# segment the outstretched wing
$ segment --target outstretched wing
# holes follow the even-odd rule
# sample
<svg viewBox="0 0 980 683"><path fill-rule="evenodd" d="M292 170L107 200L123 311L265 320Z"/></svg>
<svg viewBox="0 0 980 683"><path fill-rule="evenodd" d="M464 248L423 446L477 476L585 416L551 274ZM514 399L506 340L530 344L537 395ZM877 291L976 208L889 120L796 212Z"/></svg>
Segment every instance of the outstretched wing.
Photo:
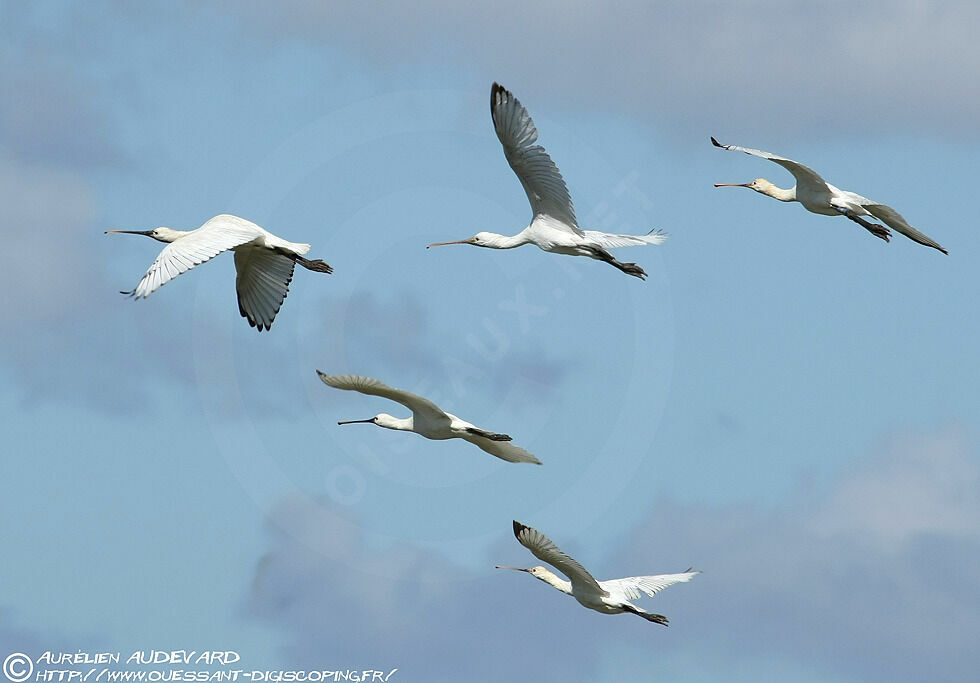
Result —
<svg viewBox="0 0 980 683"><path fill-rule="evenodd" d="M465 434L460 437L477 446L482 450L506 461L515 463L522 462L528 463L541 464L541 461L533 455L525 450L507 441L497 440L492 440L485 437L474 434Z"/></svg>
<svg viewBox="0 0 980 683"><path fill-rule="evenodd" d="M547 537L542 533L515 520L513 524L514 533L518 541L532 552L538 559L553 566L570 579L574 591L581 594L586 594L590 593L600 597L605 597L607 593L583 566L575 560L564 553Z"/></svg>
<svg viewBox="0 0 980 683"><path fill-rule="evenodd" d="M589 230L583 231L583 234L595 244L605 249L633 246L640 246L650 244L655 245L660 244L665 241L668 237L667 233L657 229L655 229L645 235L626 235L612 234Z"/></svg>
<svg viewBox="0 0 980 683"><path fill-rule="evenodd" d="M491 90L491 113L496 133L503 146L505 156L524 188L530 202L534 216L545 215L551 217L563 224L559 226L580 234L571 199L564 181L557 167L543 147L535 144L538 134L530 115L517 98L499 84L494 83Z"/></svg>
<svg viewBox="0 0 980 683"><path fill-rule="evenodd" d="M332 387L345 390L352 390L365 394L383 397L397 402L409 408L413 413L417 413L432 421L449 421L447 414L431 401L415 394L390 387L375 379L367 377L354 375L327 375L317 369L317 374L324 383Z"/></svg>
<svg viewBox="0 0 980 683"><path fill-rule="evenodd" d="M754 156L772 161L787 169L793 175L796 180L798 191L803 190L814 195L821 193L826 193L828 201L831 195L826 181L818 174L808 167L798 162L767 152L755 149L731 145L725 145L718 142L715 138L711 137L712 145L731 151L739 151Z"/></svg>
<svg viewBox="0 0 980 683"><path fill-rule="evenodd" d="M268 248L255 246L235 250L235 263L237 272L236 285L240 314L248 320L250 326L255 327L260 331L269 329L287 294L294 270L295 264L294 260Z"/></svg>
<svg viewBox="0 0 980 683"><path fill-rule="evenodd" d="M914 228L896 211L890 207L886 205L871 203L862 204L867 211L879 219L898 232L919 243L937 249L945 254L949 253L940 244Z"/></svg>
<svg viewBox="0 0 980 683"><path fill-rule="evenodd" d="M689 581L700 572L689 570L682 573L662 575L630 577L619 579L604 581L599 585L612 595L620 594L626 600L640 599L641 592L651 597L665 588L677 583Z"/></svg>
<svg viewBox="0 0 980 683"><path fill-rule="evenodd" d="M220 216L210 220L198 229L189 232L166 246L160 253L134 290L127 292L136 298L144 298L179 275L225 251L249 242L261 236L247 221L235 222L222 220Z"/></svg>

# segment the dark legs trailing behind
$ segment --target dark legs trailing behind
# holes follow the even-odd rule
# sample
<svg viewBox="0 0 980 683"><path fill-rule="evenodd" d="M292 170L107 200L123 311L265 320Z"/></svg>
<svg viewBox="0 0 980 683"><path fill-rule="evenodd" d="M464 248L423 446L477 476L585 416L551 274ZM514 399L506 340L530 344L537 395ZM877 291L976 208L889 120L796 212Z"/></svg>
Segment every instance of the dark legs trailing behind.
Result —
<svg viewBox="0 0 980 683"><path fill-rule="evenodd" d="M609 252L599 247L591 246L584 247L596 258L612 265L625 273L639 278L644 280L647 275L643 269L635 263L623 263L614 258Z"/></svg>
<svg viewBox="0 0 980 683"><path fill-rule="evenodd" d="M294 257L295 262L312 271L325 273L329 274L333 271L332 267L323 261L318 259L314 260L310 260L298 255Z"/></svg>
<svg viewBox="0 0 980 683"><path fill-rule="evenodd" d="M852 213L844 209L842 212L844 216L860 225L877 237L886 241L889 241L891 233L888 228L879 224L871 223Z"/></svg>

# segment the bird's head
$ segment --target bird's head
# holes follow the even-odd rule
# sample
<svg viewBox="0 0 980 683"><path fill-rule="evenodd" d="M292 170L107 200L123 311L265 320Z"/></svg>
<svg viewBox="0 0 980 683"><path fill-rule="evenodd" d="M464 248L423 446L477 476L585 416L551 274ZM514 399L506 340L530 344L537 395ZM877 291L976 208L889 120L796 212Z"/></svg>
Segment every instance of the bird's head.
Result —
<svg viewBox="0 0 980 683"><path fill-rule="evenodd" d="M148 236L159 241L167 243L172 242L185 233L166 227L158 227L154 229L142 231L122 230L106 230L105 234L115 233L124 234L135 234Z"/></svg>
<svg viewBox="0 0 980 683"><path fill-rule="evenodd" d="M453 241L429 244L426 248L456 244L466 244L484 247L492 247L499 236L493 233L487 232L480 232L468 239Z"/></svg>
<svg viewBox="0 0 980 683"><path fill-rule="evenodd" d="M338 425L365 423L371 423L381 427L393 429L395 424L400 422L397 418L385 413L381 413L369 419L357 420L339 421Z"/></svg>
<svg viewBox="0 0 980 683"><path fill-rule="evenodd" d="M714 187L724 187L728 186L739 187L745 187L764 194L770 194L769 191L773 186L771 182L763 178L758 178L748 183L737 184L735 183L715 183Z"/></svg>
<svg viewBox="0 0 980 683"><path fill-rule="evenodd" d="M531 574L534 577L547 582L546 576L551 575L551 572L543 566L538 565L530 568L522 568L506 566L496 566L497 569L505 569L519 571Z"/></svg>

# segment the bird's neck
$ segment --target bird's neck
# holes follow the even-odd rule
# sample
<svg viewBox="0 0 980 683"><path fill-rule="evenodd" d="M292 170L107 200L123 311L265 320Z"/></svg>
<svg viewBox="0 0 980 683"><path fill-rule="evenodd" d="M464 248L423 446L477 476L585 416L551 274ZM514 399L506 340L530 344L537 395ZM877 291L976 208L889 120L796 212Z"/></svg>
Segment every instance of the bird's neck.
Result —
<svg viewBox="0 0 980 683"><path fill-rule="evenodd" d="M387 416L383 419L379 419L376 424L380 427L388 429L403 431L414 431L414 421L412 417L404 418L396 418L391 416Z"/></svg>
<svg viewBox="0 0 980 683"><path fill-rule="evenodd" d="M526 230L512 236L507 236L493 233L487 238L485 238L486 244L481 246L498 249L509 249L519 247L529 243L530 241L525 234Z"/></svg>
<svg viewBox="0 0 980 683"><path fill-rule="evenodd" d="M562 592L571 595L572 593L570 581L563 580L553 573L546 570L542 575L536 577Z"/></svg>
<svg viewBox="0 0 980 683"><path fill-rule="evenodd" d="M788 189L784 189L776 186L771 183L767 183L760 191L768 196L783 202L791 202L797 200L796 186Z"/></svg>

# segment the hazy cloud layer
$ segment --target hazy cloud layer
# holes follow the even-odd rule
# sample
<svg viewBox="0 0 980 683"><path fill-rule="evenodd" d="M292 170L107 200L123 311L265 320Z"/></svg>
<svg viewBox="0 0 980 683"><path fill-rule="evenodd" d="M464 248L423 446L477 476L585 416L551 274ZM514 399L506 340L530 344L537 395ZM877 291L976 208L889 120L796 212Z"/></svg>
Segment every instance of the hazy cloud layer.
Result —
<svg viewBox="0 0 980 683"><path fill-rule="evenodd" d="M291 498L280 503L270 517L271 549L258 565L252 592L246 603L249 614L282 628L285 660L292 666L323 667L327 661L354 668L399 669L406 680L485 680L490 677L526 680L564 681L590 677L597 663L595 651L587 647L563 654L562 658L539 656L540 640L525 636L529 633L548 634L560 642L573 634L544 610L531 610L526 614L515 614L499 608L498 597L514 577L487 573L471 578L448 561L405 543L382 550L370 548L356 526L346 522L329 500Z"/></svg>
<svg viewBox="0 0 980 683"><path fill-rule="evenodd" d="M490 306L482 319L470 320L458 315L447 315L445 301L427 301L414 291L401 289L395 296L356 290L348 297L323 301L316 316L322 331L311 336L311 340L338 338L336 343L311 349L311 361L329 372L351 372L363 374L375 366L416 385L403 387L437 399L433 392L448 398L461 398L478 387L481 392L490 391L497 398L514 394L513 385L518 382L523 390L515 396L521 402L532 402L559 389L572 365L567 351L546 347L522 329L520 316L503 310L506 305Z"/></svg>
<svg viewBox="0 0 980 683"><path fill-rule="evenodd" d="M633 543L618 560L630 567L661 566L667 557L688 558L706 573L684 617L685 625L724 646L723 658L786 658L800 662L802 669L845 680L909 681L970 679L980 666L980 658L972 644L980 626L980 578L974 570L980 560L980 461L959 434L950 432L927 438L897 436L822 495L801 495L792 505L768 511L745 505L716 511L665 503L659 503L632 537Z"/></svg>
<svg viewBox="0 0 980 683"><path fill-rule="evenodd" d="M330 3L296 0L272 6L252 1L236 4L232 12L241 14L258 35L278 41L289 35L362 54L362 58L385 65L398 64L392 75L407 86L420 83L419 68L437 69L450 61L484 80L488 72L520 92L547 93L589 110L620 113L681 127L723 127L720 132L809 132L816 128L859 131L911 131L934 136L977 133L976 113L980 108L980 92L964 87L980 69L980 50L972 35L980 20L980 6L968 3L929 3L916 0L809 3L762 0L750 2L685 1L601 3L544 1L462 5L446 0L394 5L379 13L372 3Z"/></svg>
<svg viewBox="0 0 980 683"><path fill-rule="evenodd" d="M136 329L123 334L105 332L114 327L114 321L133 305L119 294L119 282L110 282L101 263L106 256L99 240L109 240L95 224L96 202L93 189L78 172L56 165L33 164L0 158L0 234L7 247L0 252L0 286L5 294L5 315L16 323L0 327L0 359L6 362L24 398L30 401L55 399L117 410L142 403L149 376L126 371L143 361L141 368L157 378L191 377L191 368L174 354L166 354L166 340L156 338L157 347ZM104 390L107 376L117 380L111 393Z"/></svg>
<svg viewBox="0 0 980 683"><path fill-rule="evenodd" d="M314 665L343 652L353 660L400 666L408 675L480 680L489 675L554 680L595 678L606 653L617 644L649 657L666 657L697 638L703 670L751 681L751 666L739 678L731 670L742 662L790 662L789 670L809 671L815 680L967 680L980 664L972 642L980 627L980 582L974 570L980 560L980 463L956 433L924 438L896 438L824 492L769 511L749 506L706 508L659 502L613 558L597 562L589 557L586 539L559 539L562 547L593 568L597 576L678 571L693 563L705 572L695 582L657 597L656 606L673 620L669 635L650 632L647 624L588 613L543 585L494 574L489 566L518 557L534 562L503 533L483 576L466 577L452 562L404 544L382 549L371 547L358 530L324 500L301 499L282 501L270 519L271 548L259 565L247 608L254 616L282 628L287 658L297 664ZM492 641L507 652L490 653L484 648Z"/></svg>
<svg viewBox="0 0 980 683"><path fill-rule="evenodd" d="M105 651L105 645L100 638L87 634L74 634L69 637L56 629L41 632L25 624L26 620L19 614L7 607L0 607L0 662L13 653L24 653L34 658L46 651L57 652L92 652Z"/></svg>
<svg viewBox="0 0 980 683"><path fill-rule="evenodd" d="M113 133L110 113L105 110L105 99L97 99L85 88L94 86L91 82L56 66L0 60L0 80L5 84L0 93L0 135L7 150L16 157L40 164L55 164L78 168L117 166L127 162Z"/></svg>

